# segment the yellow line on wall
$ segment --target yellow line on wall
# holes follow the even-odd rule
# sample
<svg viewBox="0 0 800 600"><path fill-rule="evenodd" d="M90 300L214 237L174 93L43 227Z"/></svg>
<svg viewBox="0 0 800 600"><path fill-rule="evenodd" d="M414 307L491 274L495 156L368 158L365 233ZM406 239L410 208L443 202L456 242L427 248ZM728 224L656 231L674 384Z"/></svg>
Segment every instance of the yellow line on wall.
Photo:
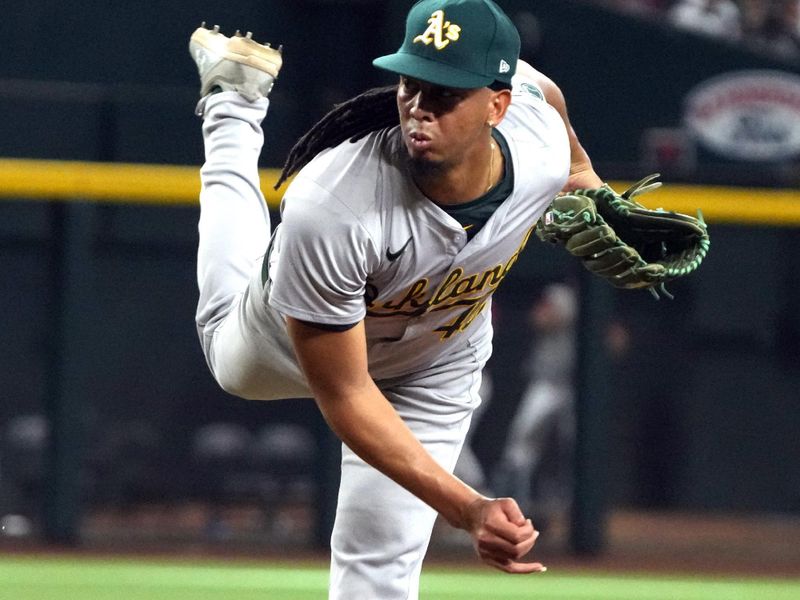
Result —
<svg viewBox="0 0 800 600"><path fill-rule="evenodd" d="M637 199L650 208L659 208L694 215L700 208L706 221L713 223L731 223L751 225L765 225L796 226L800 225L800 190L794 189L746 188L737 187L707 186L665 183L661 188ZM611 183L615 190L622 191L631 184L625 183Z"/></svg>
<svg viewBox="0 0 800 600"><path fill-rule="evenodd" d="M197 205L200 187L199 166L188 166L19 159L0 159L0 197L11 199L25 199L138 203L161 205ZM762 225L800 226L800 190L666 184L660 189L640 198L646 206L693 214L700 208L708 222ZM278 169L262 169L260 173L263 192L270 207L277 208L285 185L278 191L272 190L272 183L278 179ZM624 190L630 184L623 182L612 182L613 189Z"/></svg>
<svg viewBox="0 0 800 600"><path fill-rule="evenodd" d="M199 166L187 166L42 160L16 159L0 159L0 197L6 198L141 203L164 205L197 205L200 188ZM277 180L279 173L277 169L260 170L263 191L269 205L277 208L282 193L272 189L271 184Z"/></svg>

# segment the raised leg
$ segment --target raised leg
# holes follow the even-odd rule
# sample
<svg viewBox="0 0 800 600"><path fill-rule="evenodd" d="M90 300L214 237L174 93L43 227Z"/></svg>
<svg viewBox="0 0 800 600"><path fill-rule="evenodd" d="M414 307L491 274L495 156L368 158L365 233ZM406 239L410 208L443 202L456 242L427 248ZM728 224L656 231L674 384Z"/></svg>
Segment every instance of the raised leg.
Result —
<svg viewBox="0 0 800 600"><path fill-rule="evenodd" d="M198 67L202 98L197 107L197 114L202 116L205 151L205 163L201 170L201 209L197 273L200 294L196 316L197 325L207 356L211 335L241 297L268 244L270 232L269 214L259 185L258 160L263 143L261 123L268 109L268 97L282 64L281 52L253 41L250 34L227 37L216 26L211 30L201 26L190 37L189 50Z"/></svg>
<svg viewBox="0 0 800 600"><path fill-rule="evenodd" d="M203 127L206 160L201 170L201 181L198 261L197 274L200 293L196 317L199 332L204 339L210 336L244 292L269 243L270 229L269 213L259 185L258 162L263 140L260 124L266 113L269 101L265 98L251 103L235 92L221 92L204 98L201 102L204 120Z"/></svg>

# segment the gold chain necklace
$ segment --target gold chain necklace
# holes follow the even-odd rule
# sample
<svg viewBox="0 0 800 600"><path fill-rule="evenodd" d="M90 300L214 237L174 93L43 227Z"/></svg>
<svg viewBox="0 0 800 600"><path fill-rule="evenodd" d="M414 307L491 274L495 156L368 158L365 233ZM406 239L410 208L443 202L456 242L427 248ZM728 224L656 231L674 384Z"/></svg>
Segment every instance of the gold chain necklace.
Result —
<svg viewBox="0 0 800 600"><path fill-rule="evenodd" d="M484 193L488 192L492 187L493 183L492 181L493 177L494 165L495 149L495 145L493 141L490 141L490 162L488 176L488 184L486 189Z"/></svg>

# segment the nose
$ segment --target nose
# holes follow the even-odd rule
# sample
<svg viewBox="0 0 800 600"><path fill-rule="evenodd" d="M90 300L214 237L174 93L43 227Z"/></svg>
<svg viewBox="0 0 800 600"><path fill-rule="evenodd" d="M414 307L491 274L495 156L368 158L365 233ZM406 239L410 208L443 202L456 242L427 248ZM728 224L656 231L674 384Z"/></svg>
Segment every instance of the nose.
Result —
<svg viewBox="0 0 800 600"><path fill-rule="evenodd" d="M428 103L423 96L422 90L419 90L409 102L409 115L417 121L428 121L432 120L433 114L428 106Z"/></svg>

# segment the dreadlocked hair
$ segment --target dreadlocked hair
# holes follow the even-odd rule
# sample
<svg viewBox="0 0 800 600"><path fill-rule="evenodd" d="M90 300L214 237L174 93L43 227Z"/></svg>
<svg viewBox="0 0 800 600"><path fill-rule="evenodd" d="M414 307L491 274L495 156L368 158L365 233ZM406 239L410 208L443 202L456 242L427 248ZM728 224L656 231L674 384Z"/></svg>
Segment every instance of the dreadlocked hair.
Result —
<svg viewBox="0 0 800 600"><path fill-rule="evenodd" d="M398 116L396 100L397 85L370 89L342 103L336 105L301 137L290 150L278 181L274 186L276 190L290 177L301 169L324 149L333 147L346 140L354 142L372 132L398 124Z"/></svg>

